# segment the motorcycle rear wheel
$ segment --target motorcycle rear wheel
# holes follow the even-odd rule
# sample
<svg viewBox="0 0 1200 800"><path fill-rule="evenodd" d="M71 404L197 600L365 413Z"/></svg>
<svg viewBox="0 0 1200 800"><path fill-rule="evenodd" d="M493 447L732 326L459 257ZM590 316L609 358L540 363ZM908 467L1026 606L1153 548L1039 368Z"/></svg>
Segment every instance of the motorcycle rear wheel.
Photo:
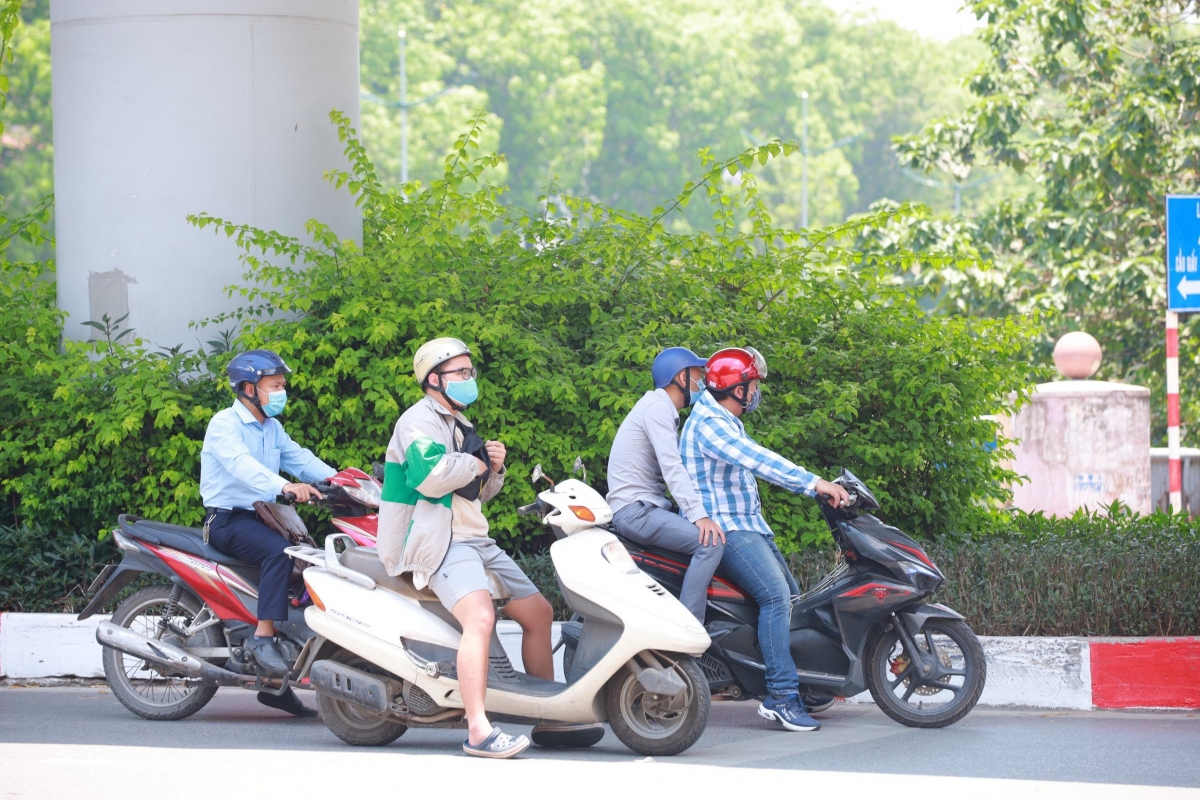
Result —
<svg viewBox="0 0 1200 800"><path fill-rule="evenodd" d="M692 657L681 656L668 664L685 683L683 697L670 698L654 695L645 689L628 666L624 666L606 684L603 695L607 721L612 731L622 743L639 754L650 756L666 756L679 754L693 745L704 732L711 706L708 682L702 670Z"/></svg>
<svg viewBox="0 0 1200 800"><path fill-rule="evenodd" d="M930 618L912 638L923 654L936 652L940 663L950 672L932 680L922 679L911 658L906 652L896 630L877 627L869 637L865 650L865 677L873 699L885 714L905 726L921 728L942 728L959 721L974 708L983 690L986 679L986 659L978 639L968 625L958 619ZM948 702L936 703L925 698L941 698L949 694Z"/></svg>
<svg viewBox="0 0 1200 800"><path fill-rule="evenodd" d="M214 682L176 676L164 676L149 662L104 646L102 662L107 684L120 702L133 713L147 720L179 720L196 713L212 699L219 686ZM112 623L149 637L162 639L183 649L201 647L212 648L225 646L221 624L206 627L184 641L172 631L159 632L157 622L169 600L173 587L168 585L156 585L141 589L121 603L112 616ZM204 607L199 599L186 590L181 595L172 618L176 627L185 628L192 624Z"/></svg>
<svg viewBox="0 0 1200 800"><path fill-rule="evenodd" d="M331 732L343 741L354 746L377 747L389 744L402 736L408 729L406 725L359 708L351 703L317 692L317 705L321 717ZM365 659L347 650L338 650L330 658L337 662L361 671L371 673L382 673L381 669Z"/></svg>

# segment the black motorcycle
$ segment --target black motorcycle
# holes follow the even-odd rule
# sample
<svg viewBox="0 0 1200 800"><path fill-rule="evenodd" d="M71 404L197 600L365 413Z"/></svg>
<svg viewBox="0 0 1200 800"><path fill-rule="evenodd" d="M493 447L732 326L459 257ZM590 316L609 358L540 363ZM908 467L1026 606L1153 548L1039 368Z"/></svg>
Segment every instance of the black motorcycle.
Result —
<svg viewBox="0 0 1200 800"><path fill-rule="evenodd" d="M946 580L917 541L868 513L880 507L867 486L845 470L835 481L850 493L850 501L843 509L819 504L840 552L836 568L813 588L793 601L790 635L791 650L804 696L853 696L868 688L877 705L890 717L906 726L928 728L945 727L963 718L977 703L986 680L986 662L979 640L958 613L942 605L925 602ZM708 591L707 625L713 645L700 660L713 692L736 699L764 697L767 693L763 660L757 637L758 604L719 570ZM686 567L677 553L646 547L622 538L634 561L666 589L678 597ZM573 643L573 623L563 625L568 660Z"/></svg>

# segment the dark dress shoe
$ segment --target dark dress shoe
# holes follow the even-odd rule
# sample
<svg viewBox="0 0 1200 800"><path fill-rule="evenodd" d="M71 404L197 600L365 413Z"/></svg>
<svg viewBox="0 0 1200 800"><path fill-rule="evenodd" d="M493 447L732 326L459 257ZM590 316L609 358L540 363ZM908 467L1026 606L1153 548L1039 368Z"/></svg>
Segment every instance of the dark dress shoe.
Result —
<svg viewBox="0 0 1200 800"><path fill-rule="evenodd" d="M274 638L252 636L245 641L245 647L253 656L263 674L275 677L282 677L288 673L290 666L287 662Z"/></svg>
<svg viewBox="0 0 1200 800"><path fill-rule="evenodd" d="M304 705L294 691L290 687L287 692L280 697L266 692L259 692L257 696L258 702L266 706L278 709L297 717L307 718L317 716L317 711Z"/></svg>

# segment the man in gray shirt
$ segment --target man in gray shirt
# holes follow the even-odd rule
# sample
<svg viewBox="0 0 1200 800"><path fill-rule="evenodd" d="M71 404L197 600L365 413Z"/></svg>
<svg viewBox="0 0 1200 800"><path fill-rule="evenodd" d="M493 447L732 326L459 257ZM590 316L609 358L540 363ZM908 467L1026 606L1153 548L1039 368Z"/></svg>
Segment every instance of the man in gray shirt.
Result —
<svg viewBox="0 0 1200 800"><path fill-rule="evenodd" d="M685 574L680 600L703 624L708 587L724 553L725 537L720 528L707 516L692 476L683 468L677 436L680 409L693 403L704 388L703 375L704 360L686 348L674 347L661 352L650 368L656 389L645 394L621 423L607 461L609 490L606 500L614 512L613 523L622 535L634 541L692 556ZM669 489L682 514L673 513L665 492Z"/></svg>

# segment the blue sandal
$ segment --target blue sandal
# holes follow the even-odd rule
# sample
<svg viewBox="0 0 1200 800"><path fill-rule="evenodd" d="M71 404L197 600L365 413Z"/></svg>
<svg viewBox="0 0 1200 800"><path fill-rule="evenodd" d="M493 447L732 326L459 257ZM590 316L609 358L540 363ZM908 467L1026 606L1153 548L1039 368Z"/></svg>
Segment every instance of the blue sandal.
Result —
<svg viewBox="0 0 1200 800"><path fill-rule="evenodd" d="M502 759L514 757L529 747L531 743L525 735L511 736L494 727L489 735L477 745L470 745L469 738L463 742L463 751L469 755L488 758Z"/></svg>

